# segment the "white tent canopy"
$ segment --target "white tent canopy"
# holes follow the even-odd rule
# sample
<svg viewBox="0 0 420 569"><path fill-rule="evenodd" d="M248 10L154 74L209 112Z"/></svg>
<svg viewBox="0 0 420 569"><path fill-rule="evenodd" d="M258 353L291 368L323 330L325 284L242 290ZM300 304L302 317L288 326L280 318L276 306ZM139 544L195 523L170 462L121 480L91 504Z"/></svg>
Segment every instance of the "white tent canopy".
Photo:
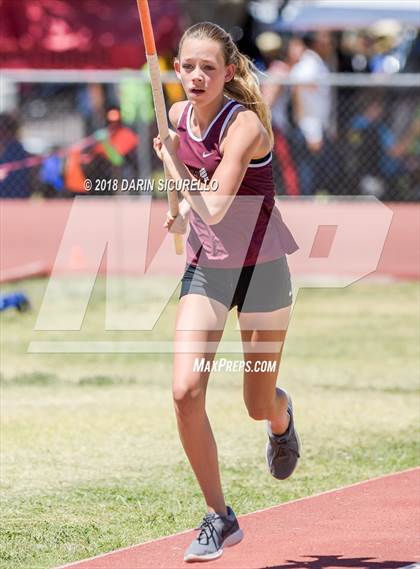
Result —
<svg viewBox="0 0 420 569"><path fill-rule="evenodd" d="M278 29L286 29L300 30L365 28L381 20L396 20L402 24L420 28L420 0L291 0L282 13L282 17L278 24Z"/></svg>

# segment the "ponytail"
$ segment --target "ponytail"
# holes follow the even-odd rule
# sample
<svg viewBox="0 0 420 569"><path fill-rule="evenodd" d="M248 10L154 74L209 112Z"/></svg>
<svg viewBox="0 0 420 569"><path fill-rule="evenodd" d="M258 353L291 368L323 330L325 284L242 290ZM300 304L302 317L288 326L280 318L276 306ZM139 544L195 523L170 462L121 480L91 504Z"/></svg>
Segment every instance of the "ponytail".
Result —
<svg viewBox="0 0 420 569"><path fill-rule="evenodd" d="M225 84L225 94L243 104L246 108L255 112L269 135L271 145L273 145L273 132L271 122L271 112L268 106L263 99L260 88L257 74L258 70L250 59L239 51L235 44L234 46L236 53L234 53L234 62L236 66L236 70L235 75L231 81Z"/></svg>

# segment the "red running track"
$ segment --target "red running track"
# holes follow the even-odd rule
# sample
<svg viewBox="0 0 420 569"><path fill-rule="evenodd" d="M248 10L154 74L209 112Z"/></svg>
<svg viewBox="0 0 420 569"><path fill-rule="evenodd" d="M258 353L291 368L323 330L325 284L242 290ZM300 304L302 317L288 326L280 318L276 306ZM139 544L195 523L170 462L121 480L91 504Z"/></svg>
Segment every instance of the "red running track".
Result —
<svg viewBox="0 0 420 569"><path fill-rule="evenodd" d="M0 282L8 282L34 276L48 276L53 268L57 273L68 274L83 272L96 275L98 270L115 274L144 275L144 260L149 274L181 275L185 266L184 256L175 256L171 239L164 241L168 234L162 225L168 207L164 200L145 201L127 197L82 198L77 201L67 200L0 200ZM321 201L289 200L279 202L280 210L301 249L288 258L292 276L321 278L320 286L325 286L331 277L351 277L347 284L366 277L389 277L401 279L420 279L420 203L386 203L345 200ZM101 263L105 246L105 239L111 239L112 247L107 250L106 263Z"/></svg>
<svg viewBox="0 0 420 569"><path fill-rule="evenodd" d="M217 560L198 565L205 568L232 569L395 569L414 565L418 558L420 539L420 467L355 484L344 488L297 500L240 517L240 523L245 535L244 540L237 546L226 549L222 557ZM198 564L185 564L182 559L184 550L197 532L188 531L64 566L73 569L184 569Z"/></svg>

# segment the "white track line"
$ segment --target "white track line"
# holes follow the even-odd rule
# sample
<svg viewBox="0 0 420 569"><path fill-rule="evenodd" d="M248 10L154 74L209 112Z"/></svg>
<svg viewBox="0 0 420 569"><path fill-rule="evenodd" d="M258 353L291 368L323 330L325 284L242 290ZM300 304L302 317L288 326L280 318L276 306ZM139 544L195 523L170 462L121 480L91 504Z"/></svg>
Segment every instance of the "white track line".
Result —
<svg viewBox="0 0 420 569"><path fill-rule="evenodd" d="M243 518L257 513L266 512L289 504L296 503L348 489L372 482L378 480L418 470L420 471L420 467L415 467L402 471L387 474L362 481L346 486L337 488L301 498L289 501L278 505L265 508L239 516L238 517L239 520ZM163 541L176 536L180 536L191 532L192 528L178 533L153 539L148 541L115 550L111 552L100 554L90 558L77 561L54 568L57 569L67 569L83 562L88 562L131 549L134 547L142 546L159 541ZM415 564L404 567L399 568L401 569L420 569L420 564Z"/></svg>

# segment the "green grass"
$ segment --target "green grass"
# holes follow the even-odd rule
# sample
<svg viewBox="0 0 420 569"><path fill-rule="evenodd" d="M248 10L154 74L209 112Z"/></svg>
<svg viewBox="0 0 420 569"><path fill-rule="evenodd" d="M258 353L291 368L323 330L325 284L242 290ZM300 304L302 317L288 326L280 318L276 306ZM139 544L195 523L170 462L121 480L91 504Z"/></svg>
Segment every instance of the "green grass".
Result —
<svg viewBox="0 0 420 569"><path fill-rule="evenodd" d="M169 354L31 354L26 351L30 340L62 339L171 339L176 303L176 294L152 332L104 331L105 282L99 278L80 332L32 331L47 281L40 280L26 281L18 287L29 294L35 310L24 315L9 311L2 314L2 497L0 566L4 568L47 568L192 527L203 515L203 502L178 440L170 395L171 358ZM209 386L208 409L219 448L223 482L228 500L240 514L419 464L419 316L418 286L413 283L377 284L361 282L345 289L306 289L299 292L283 356L279 381L294 394L296 420L303 443L303 458L292 479L279 483L267 475L264 456L265 438L264 426L249 419L242 402L240 374L215 373ZM159 279L148 284L154 294L131 310L151 310L165 290L165 280ZM56 301L61 310L70 313L80 282L73 283L75 294ZM127 279L128 293L135 299L138 282ZM236 338L233 317L225 337Z"/></svg>

